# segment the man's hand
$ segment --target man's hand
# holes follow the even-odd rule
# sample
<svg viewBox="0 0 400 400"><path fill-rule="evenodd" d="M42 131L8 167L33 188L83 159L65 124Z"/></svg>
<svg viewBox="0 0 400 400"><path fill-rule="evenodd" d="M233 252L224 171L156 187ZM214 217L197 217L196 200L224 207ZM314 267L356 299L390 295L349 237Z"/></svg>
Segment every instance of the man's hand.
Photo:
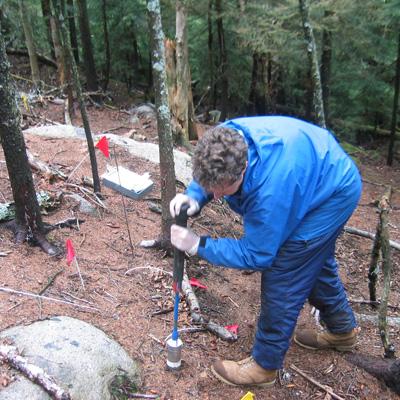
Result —
<svg viewBox="0 0 400 400"><path fill-rule="evenodd" d="M178 215L179 215L181 208L183 204L188 204L189 207L187 211L187 216L191 216L197 213L200 209L199 203L194 199L189 196L182 193L179 193L171 200L170 205L170 213L173 218L175 218L177 214Z"/></svg>
<svg viewBox="0 0 400 400"><path fill-rule="evenodd" d="M180 250L185 252L189 255L192 256L196 254L198 249L200 239L198 235L186 228L173 224L171 227L171 244Z"/></svg>

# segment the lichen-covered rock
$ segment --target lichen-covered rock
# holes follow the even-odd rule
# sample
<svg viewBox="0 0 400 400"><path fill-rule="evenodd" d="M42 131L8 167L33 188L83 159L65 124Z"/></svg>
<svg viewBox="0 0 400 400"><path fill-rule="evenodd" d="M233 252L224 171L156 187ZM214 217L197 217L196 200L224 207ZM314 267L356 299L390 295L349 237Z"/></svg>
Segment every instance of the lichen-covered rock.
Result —
<svg viewBox="0 0 400 400"><path fill-rule="evenodd" d="M141 383L139 367L119 344L107 336L104 332L93 326L80 320L64 316L60 316L46 320L36 322L28 326L19 326L8 329L0 333L1 338L10 338L22 354L29 362L42 368L55 379L58 385L69 392L73 400L107 400L111 399L110 389L121 378L124 382L129 381L132 387L138 388ZM0 392L0 400L14 400L18 399L41 400L50 400L48 394L37 385L20 375L18 379Z"/></svg>

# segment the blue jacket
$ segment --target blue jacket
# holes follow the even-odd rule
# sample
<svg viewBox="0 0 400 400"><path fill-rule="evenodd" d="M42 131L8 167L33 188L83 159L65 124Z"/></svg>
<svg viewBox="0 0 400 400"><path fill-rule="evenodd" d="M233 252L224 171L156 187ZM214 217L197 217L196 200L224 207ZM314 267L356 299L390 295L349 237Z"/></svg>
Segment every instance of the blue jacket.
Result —
<svg viewBox="0 0 400 400"><path fill-rule="evenodd" d="M227 127L232 128L242 133L248 144L248 165L241 188L238 192L225 198L229 205L234 211L243 216L244 234L239 240L229 238L207 239L204 246L199 246L198 255L213 264L230 267L261 270L271 265L282 244L287 240L308 240L337 230L351 215L358 201L361 190L361 181L357 168L351 159L343 150L330 132L309 123L289 117L273 116L264 116L233 119L224 123ZM189 196L197 200L202 208L213 197L193 180L189 185L186 192Z"/></svg>

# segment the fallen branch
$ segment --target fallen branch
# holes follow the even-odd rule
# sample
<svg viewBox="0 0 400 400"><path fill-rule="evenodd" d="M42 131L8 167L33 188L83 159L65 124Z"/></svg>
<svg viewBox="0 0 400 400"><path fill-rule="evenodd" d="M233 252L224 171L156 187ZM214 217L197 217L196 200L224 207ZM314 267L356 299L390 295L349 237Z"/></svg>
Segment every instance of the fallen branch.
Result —
<svg viewBox="0 0 400 400"><path fill-rule="evenodd" d="M58 222L54 224L52 224L44 223L44 231L46 234L56 229L69 228L79 231L79 228L80 224L84 223L86 221L81 219L75 218L68 218L66 219Z"/></svg>
<svg viewBox="0 0 400 400"><path fill-rule="evenodd" d="M311 377L306 374L294 365L292 363L289 367L295 371L307 380L326 392L334 399L339 400L345 400L345 399L335 394L332 389L328 386L320 383Z"/></svg>
<svg viewBox="0 0 400 400"><path fill-rule="evenodd" d="M55 280L55 279L58 275L64 271L64 268L61 268L61 269L57 271L48 278L47 282L39 292L38 294L41 295L52 285Z"/></svg>
<svg viewBox="0 0 400 400"><path fill-rule="evenodd" d="M42 173L49 181L54 178L57 177L61 178L61 179L66 181L67 177L64 173L53 167L51 167L42 161L37 159L33 156L33 154L28 151L26 151L28 159L29 165L34 169Z"/></svg>
<svg viewBox="0 0 400 400"><path fill-rule="evenodd" d="M49 376L44 370L36 365L29 363L24 357L20 356L16 346L0 345L0 360L7 363L24 374L28 378L33 382L39 385L55 400L70 400L71 398L68 392L58 386L53 377Z"/></svg>
<svg viewBox="0 0 400 400"><path fill-rule="evenodd" d="M357 319L362 322L366 322L374 324L378 324L378 316L373 315L361 314L355 313ZM387 317L387 323L389 326L400 327L400 317Z"/></svg>
<svg viewBox="0 0 400 400"><path fill-rule="evenodd" d="M98 308L82 305L71 302L65 301L58 299L45 296L39 295L32 293L23 291L19 291L2 287L0 287L0 292L2 292L14 294L19 295L45 300L52 302L60 303L80 308L92 310L97 312L101 312Z"/></svg>
<svg viewBox="0 0 400 400"><path fill-rule="evenodd" d="M361 230L353 227L345 226L344 229L344 231L348 233L353 234L364 237L374 240L375 239L375 235L367 231ZM400 250L400 243L390 240L389 242L390 246L396 249L396 250Z"/></svg>

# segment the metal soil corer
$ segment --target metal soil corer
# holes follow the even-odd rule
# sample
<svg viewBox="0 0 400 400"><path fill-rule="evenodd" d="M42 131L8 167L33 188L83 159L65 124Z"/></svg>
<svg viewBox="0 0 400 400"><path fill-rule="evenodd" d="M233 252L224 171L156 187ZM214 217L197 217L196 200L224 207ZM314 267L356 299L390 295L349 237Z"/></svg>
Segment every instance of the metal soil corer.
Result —
<svg viewBox="0 0 400 400"><path fill-rule="evenodd" d="M173 280L173 289L175 294L174 307L174 320L172 336L167 342L167 367L172 370L178 370L181 366L181 351L183 344L179 337L178 328L178 316L180 297L180 292L182 288L182 284L184 269L184 260L185 256L184 252L174 248L174 257ZM187 227L187 222L188 218L187 211L189 207L187 204L183 204L179 213L176 217L176 224L183 227Z"/></svg>

